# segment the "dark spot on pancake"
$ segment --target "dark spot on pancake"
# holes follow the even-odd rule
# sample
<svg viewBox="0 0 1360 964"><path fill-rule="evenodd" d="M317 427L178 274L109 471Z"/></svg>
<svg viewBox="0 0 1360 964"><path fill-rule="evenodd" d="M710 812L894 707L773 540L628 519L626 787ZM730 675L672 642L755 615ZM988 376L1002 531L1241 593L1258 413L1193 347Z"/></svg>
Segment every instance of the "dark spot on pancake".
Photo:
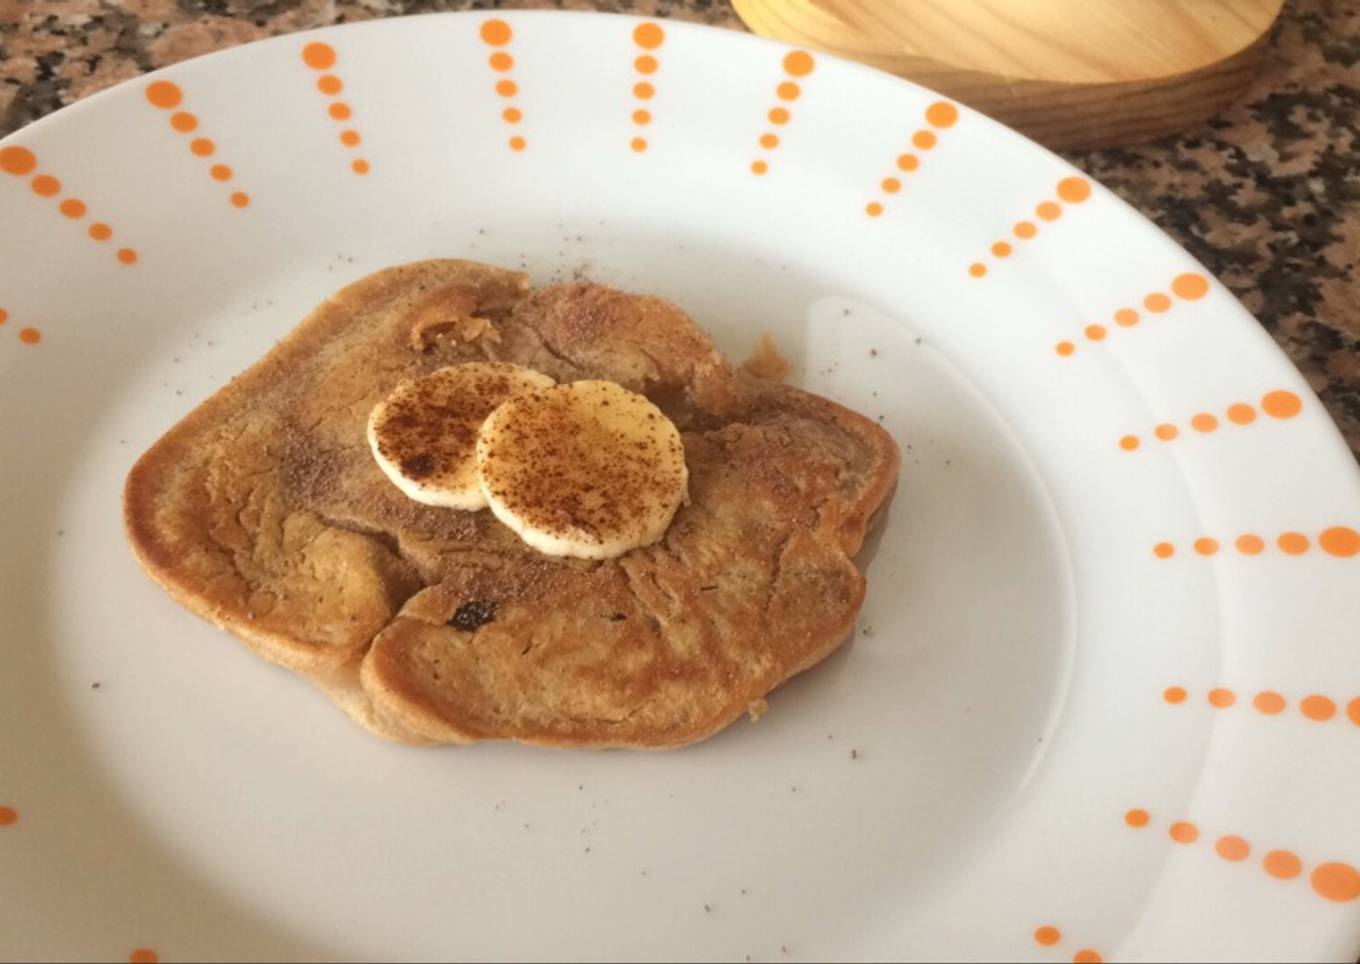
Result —
<svg viewBox="0 0 1360 964"><path fill-rule="evenodd" d="M482 626L495 620L497 602L476 600L459 606L448 623L451 627L467 632L474 632Z"/></svg>

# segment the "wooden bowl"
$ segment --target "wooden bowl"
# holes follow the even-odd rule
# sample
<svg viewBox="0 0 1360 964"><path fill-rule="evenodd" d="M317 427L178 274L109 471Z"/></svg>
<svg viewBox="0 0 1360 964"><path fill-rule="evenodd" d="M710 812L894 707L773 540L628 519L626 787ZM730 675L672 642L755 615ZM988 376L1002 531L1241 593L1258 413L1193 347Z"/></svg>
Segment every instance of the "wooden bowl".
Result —
<svg viewBox="0 0 1360 964"><path fill-rule="evenodd" d="M1282 0L733 0L734 9L754 33L851 58L921 83L1004 122L1051 148L1092 148L1144 141L1185 129L1215 115L1242 93L1260 65L1270 29L1281 11Z"/></svg>

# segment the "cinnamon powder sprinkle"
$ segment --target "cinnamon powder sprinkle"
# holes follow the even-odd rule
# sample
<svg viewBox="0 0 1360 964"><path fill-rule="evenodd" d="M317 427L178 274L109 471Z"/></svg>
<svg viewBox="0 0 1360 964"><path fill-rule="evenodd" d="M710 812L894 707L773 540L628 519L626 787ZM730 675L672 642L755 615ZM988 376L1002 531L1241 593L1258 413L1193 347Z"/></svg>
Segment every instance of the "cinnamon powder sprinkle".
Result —
<svg viewBox="0 0 1360 964"><path fill-rule="evenodd" d="M682 442L676 429L658 434L653 431L657 411L649 401L608 382L580 382L521 394L506 403L482 435L485 456L480 461L483 482L498 501L540 531L599 544L631 533L636 524L673 510L683 496L687 479ZM647 430L629 431L628 420L605 419L595 410L612 407L626 408Z"/></svg>
<svg viewBox="0 0 1360 964"><path fill-rule="evenodd" d="M514 393L551 380L510 363L486 362L443 367L425 376L401 384L374 419L373 433L380 455L400 467L405 476L436 487L456 485L475 472L474 449L481 425L492 411Z"/></svg>

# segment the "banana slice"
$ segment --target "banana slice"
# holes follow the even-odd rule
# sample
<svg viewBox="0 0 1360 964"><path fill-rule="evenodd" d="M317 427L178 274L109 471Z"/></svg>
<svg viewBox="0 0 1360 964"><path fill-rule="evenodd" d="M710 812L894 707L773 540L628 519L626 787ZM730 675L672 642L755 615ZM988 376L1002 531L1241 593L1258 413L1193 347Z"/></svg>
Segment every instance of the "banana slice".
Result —
<svg viewBox="0 0 1360 964"><path fill-rule="evenodd" d="M531 546L546 554L593 559L610 558L661 539L685 495L688 475L681 438L674 424L650 401L609 381L580 381L517 395L496 409L486 421L477 442L477 466L483 492L494 515Z"/></svg>
<svg viewBox="0 0 1360 964"><path fill-rule="evenodd" d="M485 508L487 503L480 488L476 463L476 442L479 430L491 411L516 393L553 386L553 379L530 369L504 362L475 362L441 368L425 376L402 383L371 412L366 433L375 459L387 477L409 498L427 505L468 510Z"/></svg>

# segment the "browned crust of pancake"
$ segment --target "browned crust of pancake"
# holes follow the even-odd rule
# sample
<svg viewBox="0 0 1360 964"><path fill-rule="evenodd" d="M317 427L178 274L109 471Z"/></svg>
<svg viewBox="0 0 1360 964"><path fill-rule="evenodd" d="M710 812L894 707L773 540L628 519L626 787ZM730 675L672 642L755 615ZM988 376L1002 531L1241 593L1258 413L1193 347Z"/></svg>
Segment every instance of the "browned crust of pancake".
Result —
<svg viewBox="0 0 1360 964"><path fill-rule="evenodd" d="M900 461L894 441L875 423L830 401L735 370L681 311L664 301L582 282L531 291L523 275L469 262L441 260L397 266L359 280L323 303L269 354L172 428L131 469L123 496L128 537L143 567L181 604L245 641L260 654L309 678L370 732L406 742L464 743L497 737L550 746L661 748L695 742L729 725L783 681L820 661L848 637L865 594L865 581L851 559L892 495ZM547 558L525 546L489 514L423 507L407 499L382 475L368 451L364 428L369 411L400 381L445 365L485 358L517 362L564 381L604 377L647 395L677 423L684 438L691 496L660 543L602 563Z"/></svg>

